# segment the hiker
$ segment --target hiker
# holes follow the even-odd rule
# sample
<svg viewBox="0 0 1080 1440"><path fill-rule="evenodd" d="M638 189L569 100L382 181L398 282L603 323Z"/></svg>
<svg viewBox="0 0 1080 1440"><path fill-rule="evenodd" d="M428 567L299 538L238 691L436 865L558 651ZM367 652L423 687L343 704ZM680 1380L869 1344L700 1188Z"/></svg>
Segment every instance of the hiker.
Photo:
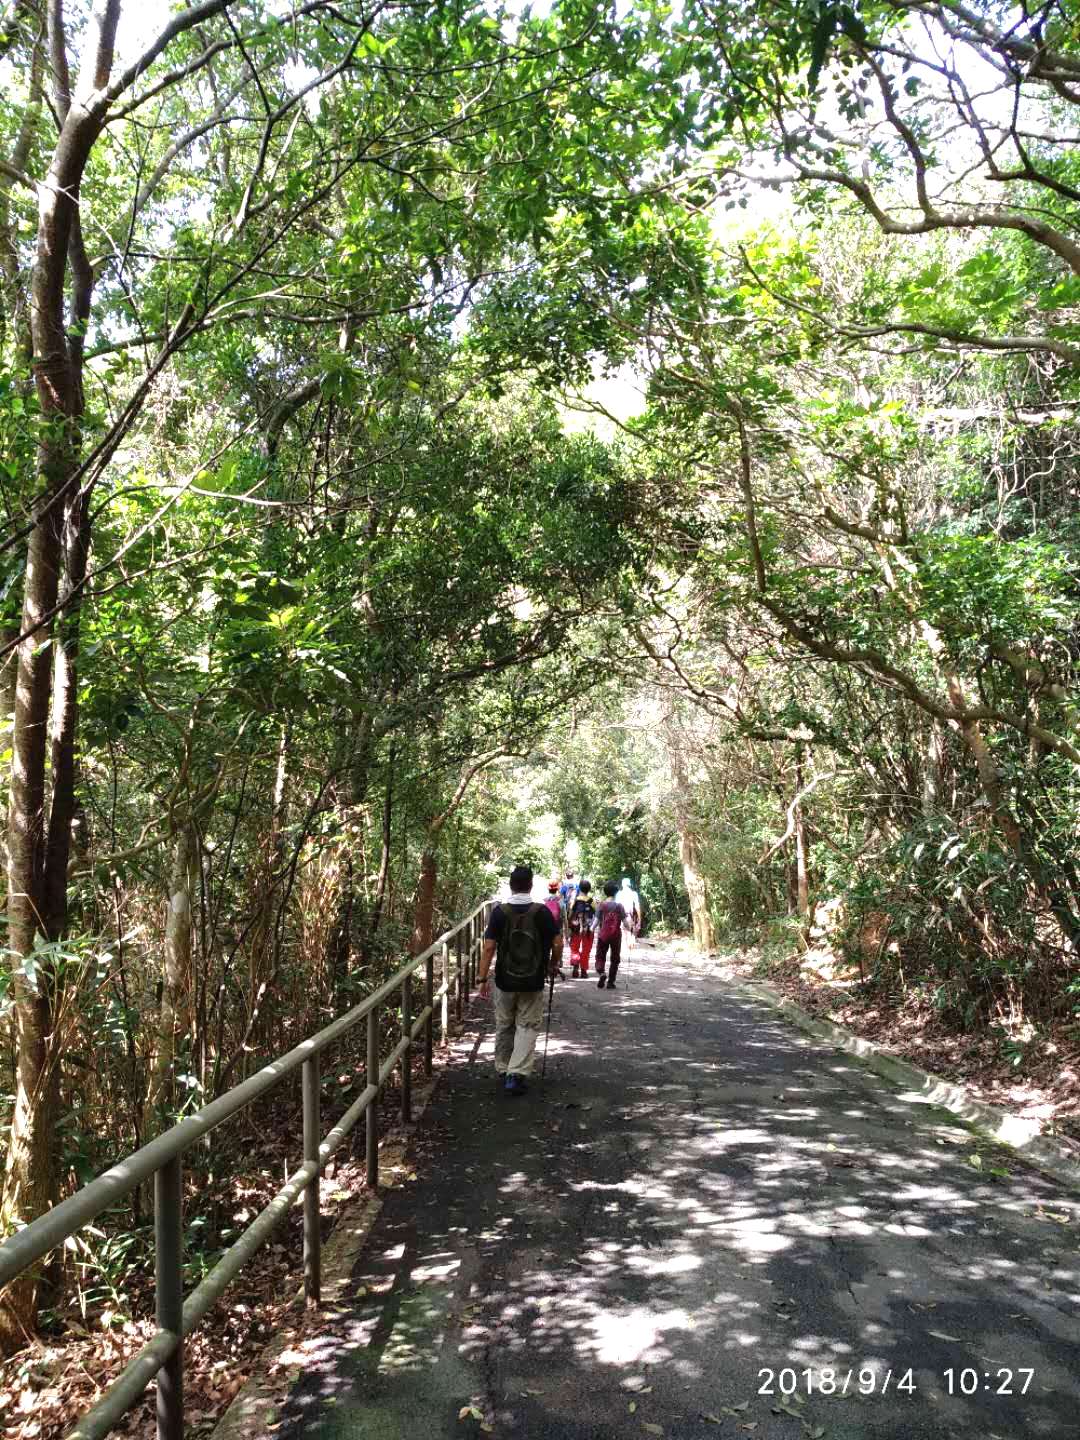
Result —
<svg viewBox="0 0 1080 1440"><path fill-rule="evenodd" d="M632 951L634 942L641 929L641 904L638 896L631 886L630 877L624 875L617 898L627 915L622 928L626 931L625 942L627 959Z"/></svg>
<svg viewBox="0 0 1080 1440"><path fill-rule="evenodd" d="M567 920L566 911L561 898L559 881L556 877L548 882L548 895L544 903L556 922L560 936L565 944L567 929ZM562 980L565 976L560 962L558 969L558 977Z"/></svg>
<svg viewBox="0 0 1080 1440"><path fill-rule="evenodd" d="M563 907L563 912L568 922L571 911L579 891L579 884L576 879L572 868L567 868L563 879L559 887L559 894Z"/></svg>
<svg viewBox="0 0 1080 1440"><path fill-rule="evenodd" d="M599 973L598 988L616 989L616 976L621 959L622 928L627 915L624 907L616 898L616 885L612 880L604 884L605 899L600 903L597 912L597 931L596 968ZM610 970L604 968L610 955Z"/></svg>
<svg viewBox="0 0 1080 1440"><path fill-rule="evenodd" d="M490 971L495 961L495 1066L499 1091L515 1096L527 1092L526 1078L533 1070L536 1044L543 1020L545 983L560 963L563 943L560 925L546 904L532 901L533 870L527 865L517 865L510 874L510 900L494 905L484 935L479 969L480 995L485 999L490 993Z"/></svg>
<svg viewBox="0 0 1080 1440"><path fill-rule="evenodd" d="M589 972L589 963L594 941L594 931L596 916L595 902L591 894L591 883L584 879L579 883L577 895L572 904L569 916L571 967L571 978L586 978Z"/></svg>

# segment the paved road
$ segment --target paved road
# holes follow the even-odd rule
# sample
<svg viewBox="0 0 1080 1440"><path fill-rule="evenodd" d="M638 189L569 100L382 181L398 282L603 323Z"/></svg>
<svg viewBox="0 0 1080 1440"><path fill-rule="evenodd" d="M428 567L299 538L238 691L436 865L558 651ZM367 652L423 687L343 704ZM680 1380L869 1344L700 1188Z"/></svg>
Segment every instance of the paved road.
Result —
<svg viewBox="0 0 1080 1440"><path fill-rule="evenodd" d="M1080 1207L1050 1182L975 1141L949 1117L786 1027L766 1009L644 948L625 968L615 993L570 980L558 987L547 1082L520 1100L498 1095L492 1082L490 1010L474 1002L475 1057L453 1062L419 1128L416 1182L391 1192L353 1277L353 1298L321 1333L275 1431L278 1440L421 1440L439 1436L583 1440L635 1437L813 1440L1073 1437L1080 1434Z"/></svg>

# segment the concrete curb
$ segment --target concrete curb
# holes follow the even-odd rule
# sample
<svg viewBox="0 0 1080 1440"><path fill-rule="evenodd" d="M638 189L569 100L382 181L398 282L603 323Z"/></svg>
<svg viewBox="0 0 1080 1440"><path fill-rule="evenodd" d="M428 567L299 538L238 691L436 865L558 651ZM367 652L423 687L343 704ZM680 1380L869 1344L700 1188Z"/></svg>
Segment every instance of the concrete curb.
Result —
<svg viewBox="0 0 1080 1440"><path fill-rule="evenodd" d="M1080 1193L1080 1163L1066 1147L1041 1134L1040 1121L1026 1119L971 1096L962 1085L946 1080L890 1054L834 1022L815 1017L791 1001L769 983L731 980L713 975L736 993L770 1006L799 1029L862 1061L868 1068L924 1100L951 1111L985 1137L1015 1150L1027 1163L1069 1189Z"/></svg>

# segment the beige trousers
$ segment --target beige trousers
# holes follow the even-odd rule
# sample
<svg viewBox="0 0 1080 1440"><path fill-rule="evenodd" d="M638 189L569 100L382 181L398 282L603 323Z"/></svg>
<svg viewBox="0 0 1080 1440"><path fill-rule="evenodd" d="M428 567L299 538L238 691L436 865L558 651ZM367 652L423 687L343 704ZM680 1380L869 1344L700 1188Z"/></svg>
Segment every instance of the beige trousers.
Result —
<svg viewBox="0 0 1080 1440"><path fill-rule="evenodd" d="M533 1072L536 1044L543 1023L545 990L524 992L508 992L493 986L496 1030L495 1045L495 1069L500 1074L511 1073L526 1076Z"/></svg>

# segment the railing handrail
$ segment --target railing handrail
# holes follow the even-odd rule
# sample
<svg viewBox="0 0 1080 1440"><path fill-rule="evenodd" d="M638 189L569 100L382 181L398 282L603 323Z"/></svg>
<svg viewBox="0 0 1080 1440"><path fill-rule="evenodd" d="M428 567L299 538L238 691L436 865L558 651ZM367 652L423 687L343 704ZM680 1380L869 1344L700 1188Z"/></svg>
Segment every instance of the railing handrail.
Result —
<svg viewBox="0 0 1080 1440"><path fill-rule="evenodd" d="M352 1009L197 1112L122 1159L56 1207L0 1243L0 1289L151 1176L155 1177L158 1330L71 1434L72 1439L105 1436L158 1375L158 1440L179 1440L183 1433L182 1342L301 1195L305 1198L304 1248L305 1288L309 1301L317 1303L319 1294L318 1182L323 1166L365 1113L367 1118L367 1172L369 1184L377 1184L377 1113L371 1109L398 1062L402 1070L402 1116L408 1120L411 1102L411 1046L423 1032L425 1039L425 1072L430 1074L435 1001L441 999L441 1035L446 1039L451 978L449 960L451 942L469 930L468 946L458 941L456 987L458 1016L462 1016L477 965L482 927L474 924L493 902L485 899ZM304 1088L304 1161L185 1302L180 1293L182 1226L180 1214L180 1157L198 1140L302 1068ZM324 1139L319 1136L319 1055L367 1018L367 1072L364 1090ZM402 1037L384 1064L379 1062L378 1008L401 990ZM412 978L424 968L425 1006L414 1018L411 1006ZM434 955L441 952L444 964L438 992L433 983Z"/></svg>
<svg viewBox="0 0 1080 1440"><path fill-rule="evenodd" d="M218 1098L121 1160L51 1210L0 1243L0 1289L159 1170L163 1164L187 1150L196 1141L273 1088L311 1058L342 1037L401 986L403 982L483 910L486 900L409 962L357 1006Z"/></svg>

